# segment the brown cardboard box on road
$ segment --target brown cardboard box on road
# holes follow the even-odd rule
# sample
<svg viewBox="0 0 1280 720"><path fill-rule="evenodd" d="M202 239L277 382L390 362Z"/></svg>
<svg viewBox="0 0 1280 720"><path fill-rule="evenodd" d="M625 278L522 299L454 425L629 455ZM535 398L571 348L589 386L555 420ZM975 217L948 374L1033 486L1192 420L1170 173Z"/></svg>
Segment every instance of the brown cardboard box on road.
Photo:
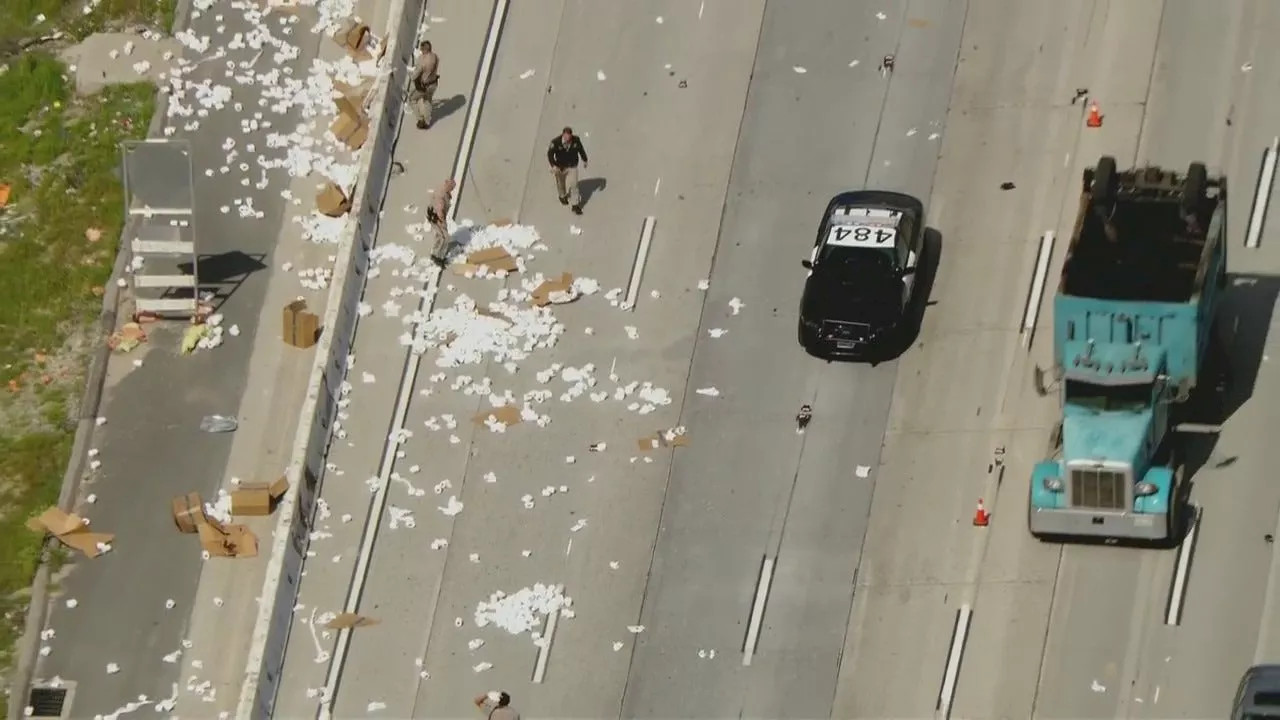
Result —
<svg viewBox="0 0 1280 720"><path fill-rule="evenodd" d="M368 25L355 21L348 21L333 35L333 39L357 62L373 59L381 59L386 49L386 44L373 35Z"/></svg>
<svg viewBox="0 0 1280 720"><path fill-rule="evenodd" d="M328 181L316 195L316 209L323 215L333 218L341 217L351 209L351 201L340 187L334 183Z"/></svg>
<svg viewBox="0 0 1280 720"><path fill-rule="evenodd" d="M370 121L367 118L355 128L343 142L349 150L354 151L361 149L368 139L371 129Z"/></svg>
<svg viewBox="0 0 1280 720"><path fill-rule="evenodd" d="M262 483L242 484L230 493L231 505L231 512L233 516L265 516L271 514L279 500L288 491L289 485L288 480L282 476L272 483Z"/></svg>
<svg viewBox="0 0 1280 720"><path fill-rule="evenodd" d="M371 618L353 613L344 612L337 615L332 619L325 623L325 628L338 630L372 626L379 623L378 619Z"/></svg>
<svg viewBox="0 0 1280 720"><path fill-rule="evenodd" d="M547 279L536 288L532 294L533 304L539 307L543 307L552 303L551 297L554 293L563 292L567 292L571 289L574 278L570 273L564 272L559 279Z"/></svg>
<svg viewBox="0 0 1280 720"><path fill-rule="evenodd" d="M190 492L185 495L173 497L171 506L174 523L182 534L193 534L197 532L199 525L206 523L207 519L204 510L201 496L195 492Z"/></svg>
<svg viewBox="0 0 1280 720"><path fill-rule="evenodd" d="M641 452L648 452L654 450L689 446L689 439L687 434L673 430L661 430L652 435L638 438L638 447Z"/></svg>
<svg viewBox="0 0 1280 720"><path fill-rule="evenodd" d="M521 423L522 418L520 409L510 405L503 405L505 406L496 407L481 411L473 417L473 422L477 425L485 425L491 416L498 422L508 427Z"/></svg>
<svg viewBox="0 0 1280 720"><path fill-rule="evenodd" d="M34 532L51 534L63 544L72 549L80 552L87 557L94 558L106 551L114 538L113 534L108 533L92 532L84 519L76 515L68 513L53 505L40 515L29 519L25 525Z"/></svg>
<svg viewBox="0 0 1280 720"><path fill-rule="evenodd" d="M364 110L362 98L343 95L335 99L338 115L329 128L339 141L345 143L350 150L357 150L368 140L370 119Z"/></svg>
<svg viewBox="0 0 1280 720"><path fill-rule="evenodd" d="M307 310L306 300L296 300L283 307L283 339L286 344L299 349L307 349L311 347L317 342L320 330L318 316Z"/></svg>
<svg viewBox="0 0 1280 720"><path fill-rule="evenodd" d="M338 114L330 126L330 130L338 141L349 145L362 128L366 130L365 135L367 140L367 127L369 123L368 118L361 114L351 114L343 112ZM363 140L359 140L362 145Z"/></svg>
<svg viewBox="0 0 1280 720"><path fill-rule="evenodd" d="M210 518L198 526L201 548L213 557L248 558L256 557L258 553L258 539L245 525L233 524L224 525Z"/></svg>

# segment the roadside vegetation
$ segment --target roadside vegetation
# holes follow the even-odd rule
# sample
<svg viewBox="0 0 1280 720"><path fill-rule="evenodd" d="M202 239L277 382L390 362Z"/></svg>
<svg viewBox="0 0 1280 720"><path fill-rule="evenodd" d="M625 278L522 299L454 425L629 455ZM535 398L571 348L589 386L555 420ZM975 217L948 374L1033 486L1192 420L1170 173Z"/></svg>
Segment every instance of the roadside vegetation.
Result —
<svg viewBox="0 0 1280 720"><path fill-rule="evenodd" d="M154 109L155 86L145 83L115 86L91 96L77 96L74 81L56 52L94 32L143 27L169 31L177 0L89 0L3 0L0 4L0 673L7 674L25 615L30 584L41 559L42 537L24 527L28 518L56 502L72 444L89 352L103 340L92 333L114 262L124 214L119 174L120 141L144 137Z"/></svg>

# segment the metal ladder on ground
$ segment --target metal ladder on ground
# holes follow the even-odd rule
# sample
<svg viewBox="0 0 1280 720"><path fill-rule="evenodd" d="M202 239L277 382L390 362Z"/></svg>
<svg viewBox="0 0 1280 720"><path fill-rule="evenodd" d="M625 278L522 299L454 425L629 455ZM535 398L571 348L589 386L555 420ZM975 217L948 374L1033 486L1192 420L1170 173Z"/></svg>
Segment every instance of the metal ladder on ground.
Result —
<svg viewBox="0 0 1280 720"><path fill-rule="evenodd" d="M194 215L194 183L192 150L187 140L149 139L121 143L122 175L127 213L126 222L131 258L130 286L133 292L136 313L165 317L197 317L200 307L197 248ZM131 265L140 260L141 268Z"/></svg>

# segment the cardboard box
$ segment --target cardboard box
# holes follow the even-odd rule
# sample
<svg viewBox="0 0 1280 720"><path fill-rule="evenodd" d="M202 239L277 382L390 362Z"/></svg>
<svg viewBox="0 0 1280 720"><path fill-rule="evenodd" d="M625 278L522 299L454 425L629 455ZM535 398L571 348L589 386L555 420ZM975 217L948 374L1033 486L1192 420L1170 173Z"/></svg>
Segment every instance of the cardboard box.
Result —
<svg viewBox="0 0 1280 720"><path fill-rule="evenodd" d="M574 279L572 275L566 272L562 274L560 278L556 279L547 279L536 288L532 294L532 299L535 306L542 307L552 303L551 297L553 293L562 292L568 292L571 288Z"/></svg>
<svg viewBox="0 0 1280 720"><path fill-rule="evenodd" d="M282 476L272 483L264 483L242 484L230 493L231 505L231 511L234 516L265 516L271 514L279 501L289 489L289 484L286 478Z"/></svg>
<svg viewBox="0 0 1280 720"><path fill-rule="evenodd" d="M257 557L258 552L258 539L246 526L235 524L223 525L209 517L207 522L197 526L202 549L214 557L245 558Z"/></svg>
<svg viewBox="0 0 1280 720"><path fill-rule="evenodd" d="M334 99L336 111L340 116L345 115L357 119L367 118L367 114L364 109L362 101L359 97L354 98L344 95Z"/></svg>
<svg viewBox="0 0 1280 720"><path fill-rule="evenodd" d="M467 260L468 264L487 267L492 271L499 271L514 272L518 270L518 265L515 258L510 255L504 248L496 247L474 252L468 255Z"/></svg>
<svg viewBox="0 0 1280 720"><path fill-rule="evenodd" d="M364 119L344 142L347 148L353 152L359 150L367 141L372 128L369 119Z"/></svg>
<svg viewBox="0 0 1280 720"><path fill-rule="evenodd" d="M379 624L378 620L353 613L344 612L337 615L323 626L326 628L338 630L372 626Z"/></svg>
<svg viewBox="0 0 1280 720"><path fill-rule="evenodd" d="M316 209L323 215L333 218L341 217L351 209L351 202L344 191L334 183L328 181L316 196Z"/></svg>
<svg viewBox="0 0 1280 720"><path fill-rule="evenodd" d="M669 448L684 447L689 444L688 434L671 430L661 430L652 435L639 438L637 443L640 452L649 452L655 450Z"/></svg>
<svg viewBox="0 0 1280 720"><path fill-rule="evenodd" d="M26 523L27 528L35 532L51 534L64 545L90 558L94 558L106 552L114 538L114 534L106 533L92 532L84 519L53 506L38 516L30 518Z"/></svg>
<svg viewBox="0 0 1280 720"><path fill-rule="evenodd" d="M333 84L334 91L342 98L346 98L359 107L364 108L375 86L375 80L371 79L367 79L356 85L349 84L341 81L335 80Z"/></svg>
<svg viewBox="0 0 1280 720"><path fill-rule="evenodd" d="M197 492L190 492L185 495L173 497L171 505L172 517L179 531L184 534L193 534L197 532L199 525L207 523L207 518L204 511L202 497Z"/></svg>
<svg viewBox="0 0 1280 720"><path fill-rule="evenodd" d="M283 339L286 344L299 349L306 349L311 347L317 342L319 334L319 319L317 315L308 311L305 300L296 300L283 307Z"/></svg>
<svg viewBox="0 0 1280 720"><path fill-rule="evenodd" d="M362 52L368 53L368 45L371 38L369 25L355 21L347 21L337 30L333 36L334 41L354 57L358 59L358 55Z"/></svg>
<svg viewBox="0 0 1280 720"><path fill-rule="evenodd" d="M522 421L521 412L520 408L509 405L483 410L473 417L473 422L477 425L485 425L491 416L498 422L509 427L518 424Z"/></svg>
<svg viewBox="0 0 1280 720"><path fill-rule="evenodd" d="M331 124L329 129L338 140L345 143L361 126L365 121L361 118L353 117L344 113L338 115Z"/></svg>

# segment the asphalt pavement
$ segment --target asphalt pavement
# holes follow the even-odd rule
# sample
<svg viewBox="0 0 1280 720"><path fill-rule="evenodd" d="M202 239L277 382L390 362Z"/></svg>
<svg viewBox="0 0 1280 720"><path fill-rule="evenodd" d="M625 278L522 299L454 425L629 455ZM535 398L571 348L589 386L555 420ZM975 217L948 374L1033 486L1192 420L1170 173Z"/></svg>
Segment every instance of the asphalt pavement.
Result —
<svg viewBox="0 0 1280 720"><path fill-rule="evenodd" d="M286 465L312 352L286 349L280 341L279 306L301 295L322 309L326 293L302 288L296 271L325 264L330 248L303 240L299 226L286 220L298 212L309 213L313 179L292 182L282 170L272 170L267 188L245 187L261 180L256 171L242 173L226 160L225 139L236 138L243 157L249 144L266 145L267 126L247 133L241 123L258 113L286 133L300 120L297 111L280 114L260 109L268 99L261 89L234 84L221 65L188 50L188 60L206 60L187 80L234 85L233 101L198 118L170 120L177 130L171 137L191 143L195 198L194 221L202 286L215 293L216 310L239 334L225 333L221 347L184 356L179 353L182 323L148 324L149 342L110 361L101 413L105 420L91 440L99 465L82 486L79 511L98 529L115 534L112 551L94 560L75 560L57 581L36 680L58 679L72 689L64 711L74 718L115 713L144 695L154 702L181 696L188 699L177 711L195 716L201 699L233 704L243 672L249 630L223 616L222 635L201 635L197 609L200 582L229 577L217 594L218 606L252 620L264 559L202 561L197 541L176 531L169 511L170 498L196 490L210 503L233 476L249 481L274 478ZM197 14L188 25L195 37L213 37L215 53L233 37L256 29L240 9ZM186 166L141 167L133 182L143 189L187 187ZM291 34L300 56L280 66L304 76L324 38L305 32ZM199 430L202 417L215 414L238 417L238 432L214 435ZM220 210L248 197L263 217L248 220ZM173 660L185 644L197 654L197 670ZM228 49L226 58L238 62L254 58L253 48ZM254 530L265 538L268 524L254 519ZM292 185L295 208L280 194ZM80 64L94 63L93 57L78 57ZM279 270L284 262L298 267L289 271ZM205 612L217 608L207 596ZM192 120L200 120L197 128L183 129Z"/></svg>
<svg viewBox="0 0 1280 720"><path fill-rule="evenodd" d="M1024 528L1030 467L1044 454L1057 403L1032 392L1031 369L1052 364L1047 302L1033 347L1022 353L1017 331L1039 235L1050 230L1067 239L1074 221L1081 170L1110 153L1124 165L1151 162L1181 169L1197 159L1229 174L1232 184L1230 269L1245 276L1274 273L1273 249L1250 252L1241 248L1259 155L1275 122L1275 110L1260 99L1254 67L1268 67L1261 40L1276 14L1260 3L1199 4L1190 2L1062 3L971 3L930 211L945 248L920 347L901 362L849 637L837 717L927 717L937 705L956 609L969 604L974 613L959 675L952 717L1132 718L1224 717L1242 672L1254 660L1266 597L1270 550L1262 536L1274 530L1278 499L1259 464L1268 420L1266 362L1253 385L1254 367L1268 331L1276 286L1267 278L1234 290L1222 315L1234 333L1232 354L1242 406L1228 421L1216 445L1193 439L1197 470L1192 498L1205 512L1180 626L1164 625L1176 554L1168 551L1040 544ZM1084 129L1076 88L1087 88L1105 113L1102 129ZM968 524L978 496L995 514L991 528L977 529ZM1061 239L1049 275L1055 278L1062 260ZM1258 658L1277 658L1259 647Z"/></svg>
<svg viewBox="0 0 1280 720"><path fill-rule="evenodd" d="M1254 659L1280 660L1269 575L1279 499L1262 464L1271 411L1266 337L1276 296L1276 231L1266 231L1260 251L1240 249L1260 153L1280 119L1267 94L1279 66L1265 40L1280 11L1262 2L913 1L895 12L868 2L668 2L652 6L563 1L510 9L458 215L481 222L501 217L537 226L548 245L529 270L594 277L606 288L625 287L643 218L657 221L636 310L627 315L591 296L554 310L566 335L509 374L499 364L438 373L428 353L403 426L415 433L396 454L390 505L415 511L413 528L382 516L359 612L379 622L353 631L333 706L335 715L456 716L483 690L507 689L525 715L565 717L776 717L913 718L934 716L957 610L974 611L952 708L953 718L1222 717L1241 673ZM1053 230L1060 239L1049 277L1056 277L1075 215L1081 171L1102 155L1181 168L1198 159L1231 177L1231 270L1239 276L1224 310L1240 392L1217 444L1198 442L1192 499L1205 513L1180 626L1163 625L1174 552L1041 544L1026 533L1027 481L1057 415L1056 400L1033 392L1032 370L1052 364L1048 301L1029 349L1018 332L1040 235ZM806 357L794 343L795 307L819 214L833 193L867 185L927 197L930 238L920 336L900 360L876 365L828 364ZM371 497L364 479L379 473L403 361L402 323L377 311L404 279L371 280L353 370L375 378L356 387L323 494L329 513L308 565L298 617L342 609ZM464 111L421 136L406 128L397 152L408 170L394 181L379 244L417 242L401 227L419 221L424 189L448 175ZM532 638L473 626L476 602L538 582L563 584L575 613L558 621L540 683ZM314 714L336 635L297 624L279 707L289 717ZM592 155L586 216L574 219L551 196L542 147L563 124L574 125ZM557 402L565 383L533 374L590 364L603 390L634 380L664 388L675 401L639 418L612 403ZM499 392L550 389L547 428L524 423L498 435L468 422L484 400L449 388L490 379ZM490 10L442 0L427 11L448 20L449 34L431 35L445 63L473 66ZM653 453L635 451L636 437L676 425L688 428L689 446ZM498 281L448 278L441 299L492 296ZM1101 102L1104 127L1085 129L1078 88ZM750 622L763 566L773 570L758 628ZM446 71L441 97L469 92L469 78ZM969 523L979 497L995 515L990 528ZM809 430L797 435L793 415L806 402L815 410ZM453 495L464 505L456 516L439 513Z"/></svg>

